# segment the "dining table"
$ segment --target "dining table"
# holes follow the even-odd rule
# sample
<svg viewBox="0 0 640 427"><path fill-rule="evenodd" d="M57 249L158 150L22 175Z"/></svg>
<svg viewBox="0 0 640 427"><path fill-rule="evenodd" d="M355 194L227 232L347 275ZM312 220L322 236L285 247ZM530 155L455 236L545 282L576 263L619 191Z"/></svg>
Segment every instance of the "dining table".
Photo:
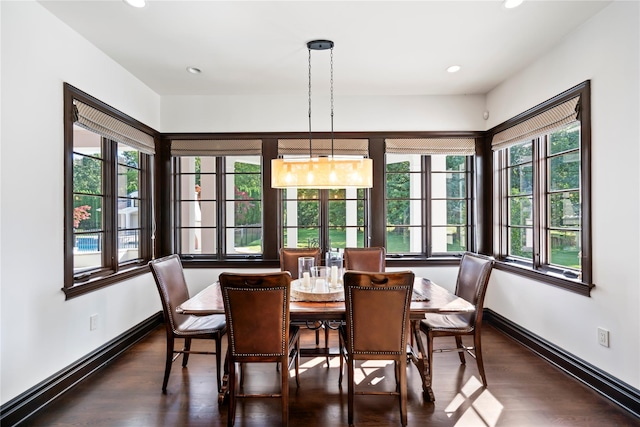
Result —
<svg viewBox="0 0 640 427"><path fill-rule="evenodd" d="M407 352L407 356L415 365L421 375L424 399L428 401L435 401L429 374L430 365L423 336L420 330L420 321L424 318L426 313L439 313L444 314L473 312L476 306L426 278L416 277L414 282L412 300L410 307L410 318L412 335ZM311 301L303 298L295 298L290 298L290 322L312 324L318 322L325 322L329 324L339 324L345 321L345 301L332 297L331 301L322 301L315 298ZM219 282L214 282L176 308L177 313L200 316L216 314L224 314L224 306ZM301 349L300 357L316 356L325 356L331 354L331 349L317 348L310 349ZM219 402L224 401L227 391L228 380L225 367L225 377L223 381L223 388L219 396Z"/></svg>

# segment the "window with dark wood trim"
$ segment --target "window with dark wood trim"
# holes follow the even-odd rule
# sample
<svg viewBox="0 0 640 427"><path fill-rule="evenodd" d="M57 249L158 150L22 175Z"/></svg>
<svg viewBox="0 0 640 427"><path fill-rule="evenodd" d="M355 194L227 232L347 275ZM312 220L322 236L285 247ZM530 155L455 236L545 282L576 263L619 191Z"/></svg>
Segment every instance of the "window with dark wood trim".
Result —
<svg viewBox="0 0 640 427"><path fill-rule="evenodd" d="M152 255L151 161L155 148L154 131L70 85L64 85L65 112L65 264L65 279L63 291L68 299L148 271L146 266Z"/></svg>
<svg viewBox="0 0 640 427"><path fill-rule="evenodd" d="M587 295L593 286L591 274L590 177L590 112L589 81L563 93L492 130L492 148L494 152L494 215L496 219L494 230L494 254L499 262L497 267Z"/></svg>

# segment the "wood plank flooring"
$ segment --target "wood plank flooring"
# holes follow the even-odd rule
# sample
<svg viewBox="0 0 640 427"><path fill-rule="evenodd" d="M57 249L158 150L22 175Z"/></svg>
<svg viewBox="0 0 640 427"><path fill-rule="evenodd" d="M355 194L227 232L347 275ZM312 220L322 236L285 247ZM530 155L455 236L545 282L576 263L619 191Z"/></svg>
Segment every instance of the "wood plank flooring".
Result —
<svg viewBox="0 0 640 427"><path fill-rule="evenodd" d="M483 331L483 349L489 387L485 390L481 387L475 361L467 357L467 366L461 365L456 353L441 353L434 356L434 390L436 402L424 402L418 372L412 364L408 369L408 426L460 427L467 426L492 427L591 426L640 426L640 420L540 358L490 326L485 324ZM164 363L165 331L160 327L110 365L62 396L21 425L32 426L121 426L132 427L171 426L227 426L226 403L218 407L213 356L191 355L188 368L181 368L181 358L174 363L166 396L161 391ZM295 381L290 381L290 425L308 427L347 426L346 376L343 391L338 386L338 359L333 357L328 368L324 358L302 358L301 363L300 388L296 390ZM397 398L389 396L355 396L355 426L400 426L400 420ZM236 427L280 426L280 404L278 399L250 399L240 401L237 408ZM274 365L261 366L253 365L245 370L245 391L277 390L279 378ZM357 369L361 387L393 388L393 365L369 363ZM314 346L314 332L305 330L302 345Z"/></svg>

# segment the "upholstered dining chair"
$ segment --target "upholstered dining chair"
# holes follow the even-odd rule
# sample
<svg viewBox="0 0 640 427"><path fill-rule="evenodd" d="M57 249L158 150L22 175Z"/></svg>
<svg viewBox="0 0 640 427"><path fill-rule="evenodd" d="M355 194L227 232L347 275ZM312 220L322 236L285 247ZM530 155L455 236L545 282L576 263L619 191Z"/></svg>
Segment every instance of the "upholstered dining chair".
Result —
<svg viewBox="0 0 640 427"><path fill-rule="evenodd" d="M384 272L386 265L386 252L384 247L369 247L365 248L344 248L344 258L345 270L350 270L376 272Z"/></svg>
<svg viewBox="0 0 640 427"><path fill-rule="evenodd" d="M282 425L288 425L289 411L289 369L295 364L296 383L299 387L299 327L290 324L289 305L291 277L288 272L281 272L258 274L239 274L222 272L219 277L228 328L228 347L227 358L229 378L228 426L233 426L235 421L236 399L243 397L281 397L282 413ZM243 374L242 363L269 363L280 363L281 387L280 393L256 394L245 394L243 388ZM236 384L236 364L240 364L240 388Z"/></svg>
<svg viewBox="0 0 640 427"><path fill-rule="evenodd" d="M281 248L279 252L280 267L281 271L289 271L293 280L298 279L299 275L298 266L298 258L303 257L310 257L314 258L314 264L319 267L321 260L321 250L318 248ZM329 336L329 327L323 322L319 321L305 326L315 330L316 340L316 346L319 346L319 330L325 328L325 348L328 348ZM327 359L327 366L328 364L328 357Z"/></svg>
<svg viewBox="0 0 640 427"><path fill-rule="evenodd" d="M461 364L465 364L465 352L476 359L478 369L483 385L487 387L487 382L483 362L481 344L481 330L484 300L494 260L492 257L466 252L462 258L457 277L455 294L471 303L475 306L475 311L471 313L457 314L446 314L428 313L420 324L421 331L425 333L427 337L428 378L431 382L433 375L433 352L458 352ZM455 337L456 348L442 348L434 349L433 340L437 337ZM464 346L462 337L466 335L473 336L473 346Z"/></svg>
<svg viewBox="0 0 640 427"><path fill-rule="evenodd" d="M344 277L346 321L340 328L340 366L339 383L342 384L343 357L347 363L348 395L348 424L353 426L354 414L354 394L371 394L397 395L399 399L401 425L407 426L407 381L406 376L407 354L407 336L410 332L409 311L411 302L414 279L414 272L408 271L383 273L351 271L346 271ZM355 376L355 360L393 360L396 387L394 392L384 391L364 390L356 391Z"/></svg>
<svg viewBox="0 0 640 427"><path fill-rule="evenodd" d="M182 366L186 367L190 354L216 354L216 368L218 392L221 392L221 376L220 372L221 350L221 340L227 330L225 316L221 314L217 315L198 316L184 315L176 312L176 307L190 298L180 259L177 254L149 261L149 266L155 280L162 304L166 333L166 351L165 370L162 388L163 393L166 393L172 363L182 354ZM191 351L191 339L206 339L215 341L215 352L205 351ZM184 340L184 346L179 351L175 349L175 338Z"/></svg>
<svg viewBox="0 0 640 427"><path fill-rule="evenodd" d="M298 279L299 274L298 271L298 258L303 257L310 257L314 258L316 266L320 265L321 257L321 252L319 248L281 248L279 252L280 266L281 271L289 271L293 280Z"/></svg>

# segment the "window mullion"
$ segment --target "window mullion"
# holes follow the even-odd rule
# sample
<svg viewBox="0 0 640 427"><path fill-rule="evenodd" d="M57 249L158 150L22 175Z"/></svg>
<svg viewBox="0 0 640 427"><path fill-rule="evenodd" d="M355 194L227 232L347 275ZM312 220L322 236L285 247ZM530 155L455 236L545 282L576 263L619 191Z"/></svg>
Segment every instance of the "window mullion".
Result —
<svg viewBox="0 0 640 427"><path fill-rule="evenodd" d="M103 217L104 235L105 241L103 254L105 267L114 272L118 272L117 251L117 229L118 231L117 216L117 142L103 138L105 162L104 173L104 208Z"/></svg>
<svg viewBox="0 0 640 427"><path fill-rule="evenodd" d="M221 156L217 156L215 160L215 169L216 173L215 177L216 183L216 212L217 220L215 225L217 230L216 236L217 242L216 255L218 259L222 259L226 258L226 204L227 196L225 188L226 179L225 158Z"/></svg>
<svg viewBox="0 0 640 427"><path fill-rule="evenodd" d="M497 185L497 193L503 196L498 198L498 204L497 215L499 215L499 219L498 236L497 240L498 244L498 255L501 260L509 256L508 245L508 236L509 232L508 225L509 206L508 199L508 175L509 171L507 167L507 156L508 150L501 150L496 152L498 168Z"/></svg>
<svg viewBox="0 0 640 427"><path fill-rule="evenodd" d="M474 157L468 156L465 162L466 163L465 180L466 198L465 202L467 207L466 224L467 229L466 242L466 246L468 250L475 251L477 250L476 239L477 210L476 205L477 201L476 192L475 181L473 178L475 169L474 166Z"/></svg>
<svg viewBox="0 0 640 427"><path fill-rule="evenodd" d="M331 244L330 240L329 219L329 195L328 197L329 190L325 189L321 189L319 192L320 203L319 214L320 236L320 240L319 245L321 252L325 252L329 250Z"/></svg>
<svg viewBox="0 0 640 427"><path fill-rule="evenodd" d="M422 198L423 207L422 211L423 215L422 240L424 243L423 251L426 255L426 257L431 257L433 253L432 212L432 169L431 156L423 155L421 162L422 163L421 170L423 175Z"/></svg>
<svg viewBox="0 0 640 427"><path fill-rule="evenodd" d="M545 174L546 170L543 157L543 142L542 138L537 138L533 140L532 160L533 172L533 189L532 193L533 213L533 268L540 270L546 257L544 247L544 237L541 231L544 223L545 203L543 203L545 185L546 181Z"/></svg>

